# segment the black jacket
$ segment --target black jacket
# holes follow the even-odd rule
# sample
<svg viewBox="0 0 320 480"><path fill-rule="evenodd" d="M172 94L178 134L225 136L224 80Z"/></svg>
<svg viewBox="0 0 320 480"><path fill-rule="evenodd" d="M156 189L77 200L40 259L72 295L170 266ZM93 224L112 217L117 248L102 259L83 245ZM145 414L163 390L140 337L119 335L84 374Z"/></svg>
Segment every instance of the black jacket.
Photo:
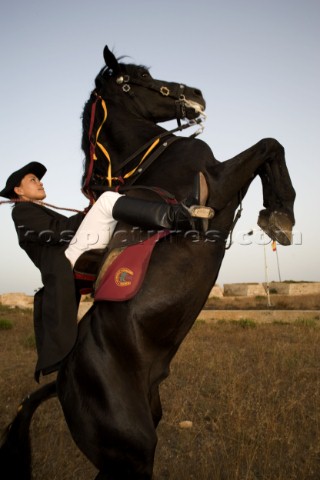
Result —
<svg viewBox="0 0 320 480"><path fill-rule="evenodd" d="M71 350L76 340L77 334L77 316L78 300L71 266L64 254L65 250L84 217L82 213L75 214L69 218L38 204L30 202L18 202L12 210L12 217L18 234L19 244L26 252L32 261L40 271L44 287L36 293L34 301L34 323L38 356L38 360L36 368L36 378L41 370L46 370L63 359Z"/></svg>

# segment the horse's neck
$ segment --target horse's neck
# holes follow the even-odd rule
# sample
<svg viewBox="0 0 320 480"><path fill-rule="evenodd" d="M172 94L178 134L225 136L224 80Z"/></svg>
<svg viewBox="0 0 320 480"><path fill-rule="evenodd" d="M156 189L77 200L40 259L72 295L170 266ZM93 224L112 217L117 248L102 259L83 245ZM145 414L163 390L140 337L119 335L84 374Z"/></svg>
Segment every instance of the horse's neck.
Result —
<svg viewBox="0 0 320 480"><path fill-rule="evenodd" d="M122 162L154 137L156 137L165 131L163 128L151 122L130 116L130 117L123 115L122 116L112 120L104 131L105 138L114 166Z"/></svg>

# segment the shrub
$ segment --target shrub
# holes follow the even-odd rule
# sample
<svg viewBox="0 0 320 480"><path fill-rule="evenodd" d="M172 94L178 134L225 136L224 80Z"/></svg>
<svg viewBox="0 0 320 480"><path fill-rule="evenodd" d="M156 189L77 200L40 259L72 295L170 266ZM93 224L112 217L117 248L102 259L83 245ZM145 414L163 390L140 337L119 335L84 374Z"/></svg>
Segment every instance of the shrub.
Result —
<svg viewBox="0 0 320 480"><path fill-rule="evenodd" d="M257 323L250 319L243 318L244 319L242 319L232 322L245 329L248 328L255 328Z"/></svg>
<svg viewBox="0 0 320 480"><path fill-rule="evenodd" d="M8 330L13 328L13 325L11 321L3 318L4 319L0 319L0 330Z"/></svg>
<svg viewBox="0 0 320 480"><path fill-rule="evenodd" d="M317 327L319 324L316 318L311 319L307 319L299 318L294 322L296 326L297 325L306 327L313 328Z"/></svg>
<svg viewBox="0 0 320 480"><path fill-rule="evenodd" d="M34 349L36 346L35 336L34 334L30 334L24 339L23 344L26 348L30 349Z"/></svg>

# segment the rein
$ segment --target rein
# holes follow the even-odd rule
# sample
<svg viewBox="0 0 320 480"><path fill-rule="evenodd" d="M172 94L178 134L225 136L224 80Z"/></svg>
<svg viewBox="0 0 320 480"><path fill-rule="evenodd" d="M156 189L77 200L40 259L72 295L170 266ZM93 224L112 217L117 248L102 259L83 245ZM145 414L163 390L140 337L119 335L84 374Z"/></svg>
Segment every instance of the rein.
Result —
<svg viewBox="0 0 320 480"><path fill-rule="evenodd" d="M10 199L12 200L0 201L0 205L6 204L17 203L21 203L25 202L34 203L41 206L49 207L54 209L68 211L78 213L82 213L86 214L87 212L87 208L83 210L79 210L71 208L63 207L59 207L45 202L39 201L28 200L16 199Z"/></svg>
<svg viewBox="0 0 320 480"><path fill-rule="evenodd" d="M231 247L232 243L232 239L233 231L235 227L236 224L240 218L242 213L243 208L242 207L242 194L240 189L239 196L239 207L234 218L231 226L229 235L230 235L229 243L225 248L225 250L227 250Z"/></svg>

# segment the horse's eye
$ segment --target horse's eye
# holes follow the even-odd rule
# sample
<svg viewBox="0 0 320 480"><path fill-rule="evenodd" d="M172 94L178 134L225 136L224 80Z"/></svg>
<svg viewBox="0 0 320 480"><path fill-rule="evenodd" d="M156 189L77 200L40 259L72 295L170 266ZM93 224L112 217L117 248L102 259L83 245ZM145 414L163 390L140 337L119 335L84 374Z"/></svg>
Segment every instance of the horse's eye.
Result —
<svg viewBox="0 0 320 480"><path fill-rule="evenodd" d="M146 78L150 76L148 72L144 72L140 75L144 78Z"/></svg>

